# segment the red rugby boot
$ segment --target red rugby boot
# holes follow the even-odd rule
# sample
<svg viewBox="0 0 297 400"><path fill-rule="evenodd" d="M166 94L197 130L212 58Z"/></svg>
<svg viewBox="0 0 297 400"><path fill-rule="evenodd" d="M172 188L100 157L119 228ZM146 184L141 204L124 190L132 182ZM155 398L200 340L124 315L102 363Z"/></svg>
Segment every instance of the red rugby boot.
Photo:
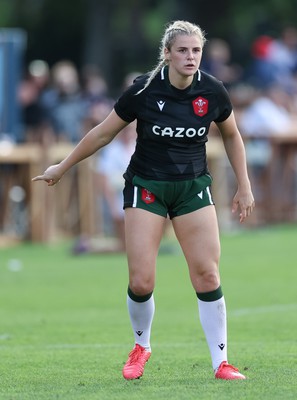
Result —
<svg viewBox="0 0 297 400"><path fill-rule="evenodd" d="M123 373L123 377L128 380L136 379L140 378L143 374L145 365L152 353L148 351L143 347L138 344L136 344L132 351L129 354L128 360L124 366L122 373Z"/></svg>
<svg viewBox="0 0 297 400"><path fill-rule="evenodd" d="M238 369L233 366L229 364L225 361L223 361L215 373L215 377L216 379L233 380L243 380L247 378L242 374L240 373Z"/></svg>

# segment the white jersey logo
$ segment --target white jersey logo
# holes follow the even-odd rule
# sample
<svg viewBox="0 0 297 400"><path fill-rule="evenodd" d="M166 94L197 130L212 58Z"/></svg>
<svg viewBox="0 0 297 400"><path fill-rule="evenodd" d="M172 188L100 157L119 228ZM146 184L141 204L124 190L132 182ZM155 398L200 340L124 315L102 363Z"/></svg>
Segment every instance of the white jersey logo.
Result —
<svg viewBox="0 0 297 400"><path fill-rule="evenodd" d="M157 101L158 106L160 111L162 111L165 104L165 102L161 100L159 101Z"/></svg>
<svg viewBox="0 0 297 400"><path fill-rule="evenodd" d="M183 127L178 127L174 128L170 127L165 127L163 128L157 125L152 126L152 131L155 135L164 137L165 136L173 137L178 138L182 138L186 137L188 138L192 138L196 136L200 137L206 134L207 133L207 129L206 127L202 127L197 130L196 128L189 128L187 129Z"/></svg>

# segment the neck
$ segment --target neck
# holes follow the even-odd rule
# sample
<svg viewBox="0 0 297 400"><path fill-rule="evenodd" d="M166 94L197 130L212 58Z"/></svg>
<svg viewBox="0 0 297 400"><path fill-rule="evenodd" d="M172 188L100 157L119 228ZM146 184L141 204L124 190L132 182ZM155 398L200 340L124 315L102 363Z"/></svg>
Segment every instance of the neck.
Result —
<svg viewBox="0 0 297 400"><path fill-rule="evenodd" d="M169 67L169 78L170 84L178 89L185 89L191 85L193 81L194 75L186 76L174 73L174 71L172 71Z"/></svg>

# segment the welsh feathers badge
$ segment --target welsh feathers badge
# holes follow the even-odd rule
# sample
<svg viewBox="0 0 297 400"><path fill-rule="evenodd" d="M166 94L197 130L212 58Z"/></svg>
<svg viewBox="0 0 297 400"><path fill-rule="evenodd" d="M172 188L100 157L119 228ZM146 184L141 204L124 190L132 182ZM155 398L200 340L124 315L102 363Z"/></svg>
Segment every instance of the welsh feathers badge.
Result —
<svg viewBox="0 0 297 400"><path fill-rule="evenodd" d="M201 117L207 114L208 110L208 100L200 96L199 97L193 100L192 103L195 114Z"/></svg>
<svg viewBox="0 0 297 400"><path fill-rule="evenodd" d="M142 188L141 196L143 201L147 204L153 203L155 200L155 195L148 190L144 188Z"/></svg>

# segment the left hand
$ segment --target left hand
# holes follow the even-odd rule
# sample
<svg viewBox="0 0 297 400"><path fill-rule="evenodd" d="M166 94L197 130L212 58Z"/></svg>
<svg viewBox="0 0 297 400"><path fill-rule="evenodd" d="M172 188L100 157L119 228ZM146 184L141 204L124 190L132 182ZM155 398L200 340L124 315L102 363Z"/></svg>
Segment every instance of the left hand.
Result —
<svg viewBox="0 0 297 400"><path fill-rule="evenodd" d="M245 191L241 191L239 188L233 199L232 208L232 213L236 213L239 208L240 212L239 217L239 223L243 223L246 218L250 216L253 211L255 207L255 203L253 195L251 191L252 190Z"/></svg>

